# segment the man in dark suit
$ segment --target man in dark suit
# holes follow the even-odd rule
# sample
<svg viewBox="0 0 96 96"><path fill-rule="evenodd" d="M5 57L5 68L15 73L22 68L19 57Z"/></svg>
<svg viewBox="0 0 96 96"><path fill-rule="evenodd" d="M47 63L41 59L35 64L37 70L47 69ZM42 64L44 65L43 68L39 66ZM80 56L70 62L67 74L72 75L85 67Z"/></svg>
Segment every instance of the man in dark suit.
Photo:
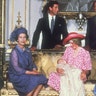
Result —
<svg viewBox="0 0 96 96"><path fill-rule="evenodd" d="M33 37L31 50L35 50L37 45L37 43L39 39L40 34L42 31L42 42L41 49L51 49L60 45L62 45L62 40L68 35L66 21L61 17L57 16L57 14L59 10L59 5L57 1L49 1L45 6L43 12L43 18L40 18L39 20L35 31ZM51 21L52 17L54 20L53 31L51 31Z"/></svg>
<svg viewBox="0 0 96 96"><path fill-rule="evenodd" d="M87 24L87 29L85 41L85 48L90 51L92 50L96 50L96 16L92 16L94 17L89 18ZM93 4L93 9L95 13L96 11L96 1L94 1Z"/></svg>

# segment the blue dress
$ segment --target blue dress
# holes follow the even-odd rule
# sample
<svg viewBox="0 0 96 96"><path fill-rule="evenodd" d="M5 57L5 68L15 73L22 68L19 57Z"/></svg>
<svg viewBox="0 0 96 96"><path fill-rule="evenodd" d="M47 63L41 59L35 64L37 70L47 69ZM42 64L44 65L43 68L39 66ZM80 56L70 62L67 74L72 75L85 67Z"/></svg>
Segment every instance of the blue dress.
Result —
<svg viewBox="0 0 96 96"><path fill-rule="evenodd" d="M46 86L47 86L47 83L48 79L42 74L34 75L30 74L32 75L25 74L25 71L28 70L33 70L33 68L36 68L37 69L36 65L33 63L32 59L32 55L31 51L27 48L24 50L23 50L17 45L12 51L10 57L10 62L8 72L8 74L10 82L12 82L12 83L14 87L17 91L22 93L27 94L30 92L39 85L42 84Z"/></svg>

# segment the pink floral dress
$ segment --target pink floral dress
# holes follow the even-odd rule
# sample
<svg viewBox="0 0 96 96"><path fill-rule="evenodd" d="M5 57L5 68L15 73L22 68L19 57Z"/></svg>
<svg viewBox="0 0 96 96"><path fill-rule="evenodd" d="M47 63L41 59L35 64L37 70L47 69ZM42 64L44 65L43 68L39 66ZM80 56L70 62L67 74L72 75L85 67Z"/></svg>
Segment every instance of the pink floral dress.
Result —
<svg viewBox="0 0 96 96"><path fill-rule="evenodd" d="M81 47L80 46L80 50L77 52L79 53L74 56L74 51L72 47L67 47L62 57L67 63L68 64L75 67L76 68L82 70L80 71L85 70L91 70L92 69L92 65L90 56L89 52ZM54 72L49 75L48 85L57 91L61 90L60 89L60 77L61 77L58 73Z"/></svg>

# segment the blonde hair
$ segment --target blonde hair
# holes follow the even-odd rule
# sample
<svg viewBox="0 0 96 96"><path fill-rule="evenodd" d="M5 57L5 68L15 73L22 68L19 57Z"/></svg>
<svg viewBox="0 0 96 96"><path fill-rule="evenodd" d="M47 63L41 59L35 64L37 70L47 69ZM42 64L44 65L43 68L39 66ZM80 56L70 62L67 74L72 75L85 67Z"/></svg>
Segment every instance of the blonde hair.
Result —
<svg viewBox="0 0 96 96"><path fill-rule="evenodd" d="M71 39L74 43L80 46L81 46L81 39L77 38L73 39Z"/></svg>

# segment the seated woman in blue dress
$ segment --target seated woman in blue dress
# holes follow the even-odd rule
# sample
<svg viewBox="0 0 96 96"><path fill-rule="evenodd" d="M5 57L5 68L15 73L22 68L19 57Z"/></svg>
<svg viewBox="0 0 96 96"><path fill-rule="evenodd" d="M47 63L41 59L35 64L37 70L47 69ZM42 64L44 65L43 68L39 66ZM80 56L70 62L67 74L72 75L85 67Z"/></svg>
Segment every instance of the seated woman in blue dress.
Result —
<svg viewBox="0 0 96 96"><path fill-rule="evenodd" d="M20 96L38 96L39 93L43 86L45 86L46 88L48 79L42 74L37 71L37 68L35 64L33 63L32 58L32 54L29 49L25 47L26 43L26 41L28 38L27 30L25 28L21 27L22 28L17 28L12 32L11 37L10 39L15 40L17 41L17 45L13 48L12 53L11 51L10 62L8 72L8 74L10 82L12 82L12 83L14 87L17 91L19 95Z"/></svg>

